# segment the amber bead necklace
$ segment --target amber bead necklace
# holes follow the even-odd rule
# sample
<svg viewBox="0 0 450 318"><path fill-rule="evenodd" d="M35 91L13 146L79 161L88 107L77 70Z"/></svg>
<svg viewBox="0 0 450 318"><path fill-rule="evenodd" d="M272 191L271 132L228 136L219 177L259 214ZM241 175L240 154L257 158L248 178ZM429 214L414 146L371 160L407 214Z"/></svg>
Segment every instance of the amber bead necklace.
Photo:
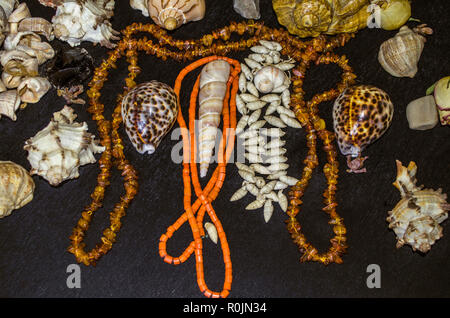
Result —
<svg viewBox="0 0 450 318"><path fill-rule="evenodd" d="M279 42L283 46L282 54L290 56L298 62L293 78L293 92L290 104L302 126L306 128L308 153L301 180L290 188L287 227L293 240L298 246L302 254L302 261L317 261L325 264L342 262L341 256L346 250L346 231L343 221L336 212L337 203L335 197L338 173L337 153L333 144L334 134L326 129L324 120L318 116L318 104L334 99L349 85L353 83L355 77L345 58L330 53L334 48L345 45L348 40L352 38L353 34L342 34L332 38L320 36L309 41L303 41L284 30L269 28L262 23L250 21L243 22L231 22L229 26L219 29L196 40L175 40L163 29L153 24L134 23L123 31L123 37L114 50L108 53L109 57L96 69L88 91L89 103L88 111L97 124L101 144L106 147L99 160L100 172L97 178L97 185L91 195L92 201L84 210L70 238L71 244L68 250L75 255L77 261L89 265L95 265L96 261L111 249L121 225L121 219L125 214L126 209L137 193L138 185L136 172L124 155L122 140L118 132L122 119L120 113L122 97L136 84L134 80L141 70L137 58L139 50L164 60L171 59L182 62L212 55L225 56L232 52L245 50L254 45L261 39ZM327 253L320 255L301 232L301 227L296 219L303 194L312 176L313 169L318 165L316 146L317 136L322 140L323 148L327 155L327 163L323 168L328 184L324 194L326 207L322 209L329 214L336 235L331 241L332 245ZM101 242L90 251L86 252L83 240L94 212L102 206L106 188L110 185L111 169L114 166L122 172L125 194L110 213L110 226L104 230ZM310 101L305 102L302 87L306 71L312 63L319 64L335 63L343 69L342 81L336 88L324 93L316 94ZM116 68L115 62L123 56L127 57L129 74L125 81L126 86L123 93L119 95L111 120L107 120L103 115L104 106L100 101L101 91L108 78L109 70ZM229 40L233 32L239 35L248 34L249 38L234 42ZM231 287L228 283L223 293L204 293L208 296L226 297ZM131 37L140 32L150 34L156 41L149 40L145 37L138 39Z"/></svg>

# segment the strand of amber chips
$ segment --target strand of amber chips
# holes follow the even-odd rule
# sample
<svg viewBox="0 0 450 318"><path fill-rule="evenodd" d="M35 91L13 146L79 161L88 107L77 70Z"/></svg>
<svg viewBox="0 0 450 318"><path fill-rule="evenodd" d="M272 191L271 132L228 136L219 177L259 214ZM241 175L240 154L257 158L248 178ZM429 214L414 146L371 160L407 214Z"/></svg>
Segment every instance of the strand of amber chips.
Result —
<svg viewBox="0 0 450 318"><path fill-rule="evenodd" d="M68 250L75 255L77 261L89 265L94 265L99 258L111 249L121 225L121 219L138 190L137 173L124 155L122 141L118 132L122 120L120 114L121 100L128 90L136 85L134 80L140 71L137 60L138 52L144 52L164 60L171 59L182 62L209 56L226 56L232 52L244 50L257 44L259 40L270 40L279 42L283 46L282 54L290 56L298 62L298 67L294 70L293 83L293 91L290 104L302 126L306 128L308 153L301 180L290 189L287 226L289 232L302 253L302 261L312 260L327 264L342 261L340 256L346 251L345 235L346 231L343 221L336 212L337 203L335 197L338 173L337 154L333 144L334 134L326 129L325 122L318 116L318 104L336 98L345 87L353 83L355 77L345 58L329 54L336 47L343 46L352 38L353 34L341 34L335 37L320 36L309 41L303 41L284 30L266 27L262 22L249 21L233 23L195 40L177 40L168 35L166 31L154 24L133 23L123 31L123 38L96 70L88 91L89 103L88 110L96 122L101 142L105 149L99 160L100 172L97 178L97 185L91 195L92 201L84 210L70 237L71 244ZM314 247L306 241L296 217L299 212L302 197L312 176L313 169L318 165L316 146L317 137L321 139L327 156L327 163L323 168L327 181L327 187L324 193L326 207L324 209L330 216L336 236L331 241L332 246L326 254L320 255ZM208 213L218 229L220 227L210 204L217 196L225 175L224 167L219 164L205 190L194 186L198 199L191 205L188 201L187 182L190 178L188 172L191 171L193 184L197 184L196 167L191 167L189 171L184 164L183 175L185 183L185 206L190 208L168 231L168 235L188 220L192 230L197 228L201 236L203 230L201 224L204 214ZM101 242L90 251L85 251L84 237L91 221L92 216L103 204L105 190L110 185L111 170L114 166L122 172L125 192L110 214L110 226L104 230ZM306 71L311 64L336 63L344 70L342 82L333 90L315 95L309 102L305 101L302 87ZM126 86L124 92L117 99L117 105L110 121L104 117L104 106L100 101L101 91L106 81L110 70L116 68L115 62L125 56L127 57L129 74L125 81ZM231 262L226 262L226 277L223 291L219 293L210 292L204 283L202 263L196 252L197 272L200 289L208 296L225 297L231 288ZM164 253L164 235L160 244L160 251L166 261L176 264L183 261L202 245L195 233L194 240L179 258L172 258ZM229 41L233 32L240 36L247 34L249 38L236 41ZM137 39L132 36L142 32L153 36L153 41L144 37ZM225 235L220 233L224 255L230 251L225 248L226 242ZM192 216L198 210L196 218ZM230 103L235 103L232 97Z"/></svg>

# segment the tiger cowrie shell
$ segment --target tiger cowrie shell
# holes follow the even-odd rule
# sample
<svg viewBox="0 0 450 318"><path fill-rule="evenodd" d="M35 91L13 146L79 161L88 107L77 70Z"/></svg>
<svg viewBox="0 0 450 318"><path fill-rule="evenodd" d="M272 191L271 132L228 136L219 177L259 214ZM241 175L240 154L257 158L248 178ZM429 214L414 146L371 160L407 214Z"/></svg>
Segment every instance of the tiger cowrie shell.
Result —
<svg viewBox="0 0 450 318"><path fill-rule="evenodd" d="M287 125L294 128L302 128L301 124L299 122L296 118L293 118L285 114L280 114L280 119Z"/></svg>
<svg viewBox="0 0 450 318"><path fill-rule="evenodd" d="M276 127L281 128L285 128L286 126L286 125L281 119L271 115L267 115L263 117L268 123Z"/></svg>

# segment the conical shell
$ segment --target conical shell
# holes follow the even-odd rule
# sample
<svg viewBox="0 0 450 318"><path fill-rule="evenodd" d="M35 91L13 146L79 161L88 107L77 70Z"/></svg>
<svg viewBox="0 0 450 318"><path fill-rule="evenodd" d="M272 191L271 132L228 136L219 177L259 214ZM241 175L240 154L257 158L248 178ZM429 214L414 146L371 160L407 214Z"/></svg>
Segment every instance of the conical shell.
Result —
<svg viewBox="0 0 450 318"><path fill-rule="evenodd" d="M87 132L88 128L86 122L80 123L74 122L76 115L71 107L65 106L61 111L54 113L53 117L48 126L26 141L24 148L28 153L28 160L31 166L30 173L40 175L49 182L52 186L56 186L66 180L80 177L78 168L86 164L96 162L94 154L103 152L105 148L98 145L98 142L93 135Z"/></svg>
<svg viewBox="0 0 450 318"><path fill-rule="evenodd" d="M381 44L379 51L378 58L380 64L390 75L397 77L408 77L413 78L416 74L418 70L418 63L422 54L426 40L425 37L413 31L406 26L403 26L395 36Z"/></svg>
<svg viewBox="0 0 450 318"><path fill-rule="evenodd" d="M200 170L200 177L206 176L209 164L212 157L214 147L216 142L216 138L226 90L226 84L228 80L230 72L230 66L225 60L215 60L205 65L202 70L200 75L199 106L199 148Z"/></svg>
<svg viewBox="0 0 450 318"><path fill-rule="evenodd" d="M35 184L33 180L27 171L19 165L10 161L0 161L0 218L10 215L13 210L21 208L33 199Z"/></svg>
<svg viewBox="0 0 450 318"><path fill-rule="evenodd" d="M164 28L169 30L173 30L188 22L201 20L204 16L206 7L205 0L170 0L166 1L152 0L148 0L147 8L150 16L155 23Z"/></svg>

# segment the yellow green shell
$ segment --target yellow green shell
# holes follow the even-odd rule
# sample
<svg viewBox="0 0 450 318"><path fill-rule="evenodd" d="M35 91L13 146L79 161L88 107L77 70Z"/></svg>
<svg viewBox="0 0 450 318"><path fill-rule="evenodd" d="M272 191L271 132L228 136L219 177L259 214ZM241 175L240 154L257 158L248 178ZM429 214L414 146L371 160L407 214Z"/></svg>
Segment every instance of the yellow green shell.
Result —
<svg viewBox="0 0 450 318"><path fill-rule="evenodd" d="M370 14L368 8L370 4L370 0L272 0L273 8L277 16L279 23L286 27L290 33L303 37L315 37L323 33L326 34L348 33L355 32L366 27Z"/></svg>

